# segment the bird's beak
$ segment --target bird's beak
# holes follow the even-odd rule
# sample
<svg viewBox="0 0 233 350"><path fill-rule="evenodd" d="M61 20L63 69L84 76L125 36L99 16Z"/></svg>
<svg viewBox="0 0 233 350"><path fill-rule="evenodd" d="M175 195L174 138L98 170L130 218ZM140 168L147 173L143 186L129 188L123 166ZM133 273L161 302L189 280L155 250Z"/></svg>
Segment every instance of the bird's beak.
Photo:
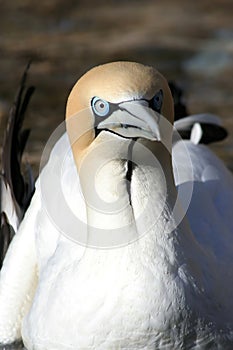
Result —
<svg viewBox="0 0 233 350"><path fill-rule="evenodd" d="M113 112L110 116L98 124L97 129L106 129L127 138L143 138L151 140L155 140L160 141L161 139L159 127L159 114L152 110L148 105L146 101L140 100L142 101L133 101L120 103L118 106L119 108Z"/></svg>

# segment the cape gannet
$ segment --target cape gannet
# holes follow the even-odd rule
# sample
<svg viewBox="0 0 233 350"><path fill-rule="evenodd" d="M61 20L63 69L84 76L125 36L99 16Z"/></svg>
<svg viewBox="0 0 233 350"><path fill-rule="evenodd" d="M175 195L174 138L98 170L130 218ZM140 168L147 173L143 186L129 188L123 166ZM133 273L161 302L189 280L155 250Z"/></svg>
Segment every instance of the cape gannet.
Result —
<svg viewBox="0 0 233 350"><path fill-rule="evenodd" d="M27 349L144 349L165 348L169 349L217 347L231 348L233 334L232 297L232 259L233 245L232 232L220 215L230 211L222 199L223 207L216 207L215 195L221 181L222 172L227 176L229 189L233 179L216 157L205 148L202 160L195 152L195 147L204 147L189 141L176 140L173 152L173 164L177 187L175 185L171 158L173 130L173 100L166 80L153 68L136 63L117 62L93 68L80 79L72 90L67 103L66 119L67 131L54 146L49 161L41 173L31 204L19 229L8 250L1 273L0 284L0 343L7 344L22 338ZM187 210L191 228L179 200L186 206L183 189L186 185L191 186L190 201Z"/></svg>

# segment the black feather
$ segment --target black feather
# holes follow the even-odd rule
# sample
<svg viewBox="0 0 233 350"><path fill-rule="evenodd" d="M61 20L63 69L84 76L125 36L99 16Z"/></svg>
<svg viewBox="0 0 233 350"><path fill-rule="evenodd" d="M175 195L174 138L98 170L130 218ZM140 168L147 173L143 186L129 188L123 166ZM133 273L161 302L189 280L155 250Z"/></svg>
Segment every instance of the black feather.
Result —
<svg viewBox="0 0 233 350"><path fill-rule="evenodd" d="M227 130L223 127L219 125L208 123L201 122L203 123L199 123L202 129L202 136L200 140L201 145L202 144L208 144L221 141L225 139L228 135L228 134ZM179 133L183 140L184 139L190 139L191 136L192 126L191 124L188 128L181 130L179 130Z"/></svg>
<svg viewBox="0 0 233 350"><path fill-rule="evenodd" d="M26 111L32 95L35 89L33 86L26 88L26 81L30 64L28 64L23 74L17 94L13 105L10 111L7 128L4 138L2 157L3 176L5 180L9 185L11 190L13 200L17 203L21 212L17 214L22 216L22 214L26 211L29 200L33 193L31 187L27 185L27 180L23 176L21 170L21 162L22 156L30 131L28 130L21 130Z"/></svg>
<svg viewBox="0 0 233 350"><path fill-rule="evenodd" d="M9 223L6 215L5 212L1 212L0 217L1 222L0 231L1 232L0 237L0 269L1 269L3 261L9 245L15 233L14 229L13 228Z"/></svg>
<svg viewBox="0 0 233 350"><path fill-rule="evenodd" d="M183 91L175 82L171 81L169 81L169 86L173 97L174 103L174 120L177 120L185 117L189 115L189 113L186 105L184 101L183 92Z"/></svg>
<svg viewBox="0 0 233 350"><path fill-rule="evenodd" d="M35 189L31 168L27 166L26 176L23 176L21 166L22 157L30 132L29 128L22 130L23 123L28 105L35 89L34 86L26 87L26 83L30 64L29 62L24 72L12 107L9 113L6 130L4 135L2 151L2 162L1 181L3 181L9 186L13 205L16 211L19 221L21 221L28 206ZM8 246L13 236L13 228L2 207L0 206L1 223L0 234L0 262L3 260ZM0 194L0 202L2 202L1 196L4 194Z"/></svg>

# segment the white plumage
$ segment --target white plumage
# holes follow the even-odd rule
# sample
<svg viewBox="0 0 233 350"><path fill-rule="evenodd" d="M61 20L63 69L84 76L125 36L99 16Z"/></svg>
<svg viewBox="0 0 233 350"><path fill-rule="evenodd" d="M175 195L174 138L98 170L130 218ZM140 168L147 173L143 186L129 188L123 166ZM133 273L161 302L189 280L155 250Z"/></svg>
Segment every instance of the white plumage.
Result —
<svg viewBox="0 0 233 350"><path fill-rule="evenodd" d="M0 289L0 342L9 343L21 337L28 349L149 349L203 349L208 347L230 349L233 343L232 295L233 291L233 247L231 210L233 202L233 181L231 175L219 159L206 147L189 141L175 141L172 152L173 170L169 150L162 144L171 142L171 130L166 122L173 119L167 106L160 110L167 120L155 119L162 141L154 141L155 133L151 136L152 140L140 139L132 146L132 158L136 165L132 168L129 191L128 182L129 162L121 156L133 141L122 137L121 133L110 133L106 126L114 129L112 113L111 125L106 122L98 137L88 134L80 144L70 144L72 139L68 125L68 134L63 135L54 147L49 160L38 180L36 192L20 228L9 249L1 272ZM164 104L170 103L170 97L165 84L156 71L140 65L131 63L115 63L90 71L87 85L91 92L91 97L97 96L113 103L121 103L137 93L137 98L151 100L160 88L164 91ZM70 240L74 228L66 216L62 217L64 210L56 180L57 168L61 170L59 176L63 195L73 212L83 222L87 221L86 246ZM111 234L113 227L121 229L125 224L129 237L122 236L117 247L101 249L101 244L95 236L99 231L95 228L101 228ZM105 203L111 204L120 201L120 211L111 212L93 207L92 194L89 190L93 176L90 169L96 159L95 189ZM56 207L55 213L68 229L61 233L45 199L45 195L53 198L52 202ZM112 85L98 90L98 73L113 79ZM177 201L177 188L184 209L186 206L191 185L192 196L185 219L182 207ZM140 153L145 145L158 161L149 162L148 154ZM117 76L118 93L107 96L107 89L113 88ZM70 97L74 107L78 103L77 111L82 103ZM97 151L103 145L108 145L106 153ZM141 133L140 129L133 127L132 133ZM152 127L142 133L152 133ZM102 76L102 84L109 80ZM150 75L157 83L152 84ZM139 77L145 75L144 83ZM97 248L90 247L94 241ZM128 129L122 126L125 135ZM109 145L114 145L114 153ZM83 81L77 87L82 87Z"/></svg>

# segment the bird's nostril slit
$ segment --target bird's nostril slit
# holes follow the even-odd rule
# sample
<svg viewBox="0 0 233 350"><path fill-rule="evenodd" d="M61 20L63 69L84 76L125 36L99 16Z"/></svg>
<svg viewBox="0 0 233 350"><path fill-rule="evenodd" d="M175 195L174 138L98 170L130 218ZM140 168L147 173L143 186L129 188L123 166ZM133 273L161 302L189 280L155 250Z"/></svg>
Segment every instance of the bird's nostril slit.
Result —
<svg viewBox="0 0 233 350"><path fill-rule="evenodd" d="M121 127L126 129L129 128L134 128L142 130L141 129L141 128L137 126L128 124L121 123L120 126Z"/></svg>

